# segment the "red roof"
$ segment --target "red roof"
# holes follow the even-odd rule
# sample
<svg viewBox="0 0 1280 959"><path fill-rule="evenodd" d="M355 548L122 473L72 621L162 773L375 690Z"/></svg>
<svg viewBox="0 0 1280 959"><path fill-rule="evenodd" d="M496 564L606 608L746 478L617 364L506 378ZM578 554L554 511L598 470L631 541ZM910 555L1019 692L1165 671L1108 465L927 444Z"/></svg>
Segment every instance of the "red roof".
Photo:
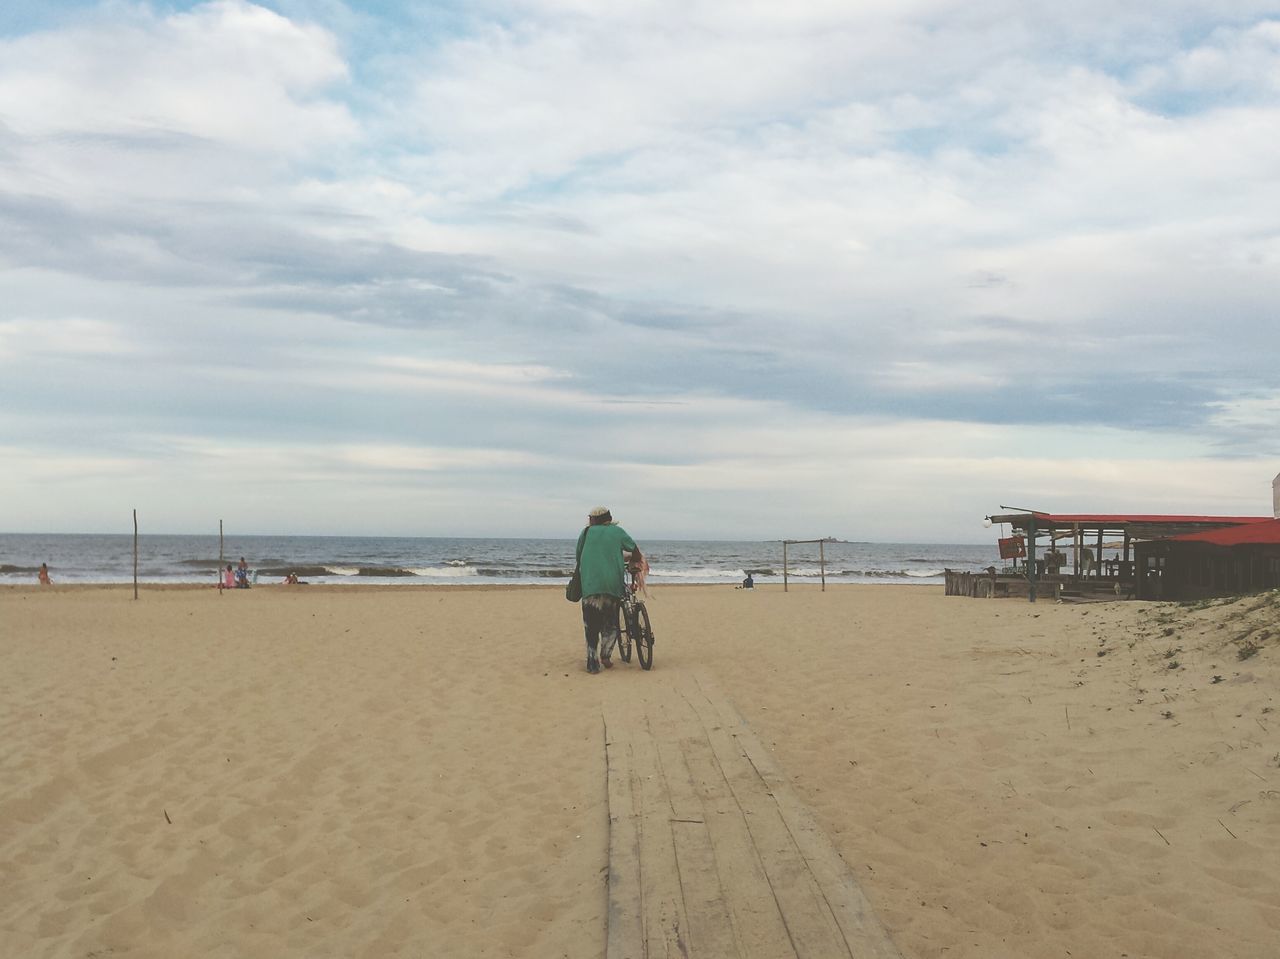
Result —
<svg viewBox="0 0 1280 959"><path fill-rule="evenodd" d="M1037 512L1033 514L1036 518L1063 525L1072 523L1093 524L1112 524L1119 525L1141 523L1156 524L1196 523L1229 525L1235 527L1244 525L1274 522L1273 517L1261 516L1232 517L1228 516L1117 514L1052 514Z"/></svg>
<svg viewBox="0 0 1280 959"><path fill-rule="evenodd" d="M1175 541L1204 542L1221 546L1231 546L1243 544L1280 544L1280 518L1276 518L1248 524L1207 531L1185 534L1169 538Z"/></svg>

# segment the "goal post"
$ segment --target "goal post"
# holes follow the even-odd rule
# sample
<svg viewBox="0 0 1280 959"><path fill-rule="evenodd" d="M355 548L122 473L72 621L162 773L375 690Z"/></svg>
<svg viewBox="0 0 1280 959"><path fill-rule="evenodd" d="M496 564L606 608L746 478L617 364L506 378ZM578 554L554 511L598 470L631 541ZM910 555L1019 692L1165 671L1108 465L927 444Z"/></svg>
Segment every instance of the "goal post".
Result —
<svg viewBox="0 0 1280 959"><path fill-rule="evenodd" d="M825 545L826 539L813 539L801 540L783 539L784 592L789 591L789 567L788 550L789 546L818 543L819 547L820 575L822 591L825 591Z"/></svg>

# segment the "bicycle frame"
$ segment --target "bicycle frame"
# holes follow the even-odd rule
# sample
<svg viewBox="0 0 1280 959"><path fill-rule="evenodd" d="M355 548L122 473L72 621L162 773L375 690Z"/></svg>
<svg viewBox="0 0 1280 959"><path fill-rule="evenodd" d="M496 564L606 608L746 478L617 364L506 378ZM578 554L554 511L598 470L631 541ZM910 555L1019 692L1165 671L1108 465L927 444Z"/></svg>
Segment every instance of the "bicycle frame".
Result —
<svg viewBox="0 0 1280 959"><path fill-rule="evenodd" d="M653 634L644 600L638 598L638 586L634 570L628 568L626 576L624 594L620 603L619 644L623 651L623 660L629 662L632 649L636 651L643 669L648 670L652 667Z"/></svg>
<svg viewBox="0 0 1280 959"><path fill-rule="evenodd" d="M624 578L624 594L621 602L623 608L629 619L634 612L637 606L641 601L636 598L638 589L633 570L628 566Z"/></svg>

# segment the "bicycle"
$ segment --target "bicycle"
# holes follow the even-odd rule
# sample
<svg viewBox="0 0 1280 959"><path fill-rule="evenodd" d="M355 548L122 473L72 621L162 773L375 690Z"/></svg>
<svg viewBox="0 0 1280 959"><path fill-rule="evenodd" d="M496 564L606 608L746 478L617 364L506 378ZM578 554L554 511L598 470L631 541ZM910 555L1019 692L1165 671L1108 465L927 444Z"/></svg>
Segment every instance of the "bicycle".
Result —
<svg viewBox="0 0 1280 959"><path fill-rule="evenodd" d="M654 638L645 602L637 597L637 584L634 570L628 568L624 594L619 608L618 641L619 655L623 662L629 663L634 648L641 667L646 671L652 669Z"/></svg>

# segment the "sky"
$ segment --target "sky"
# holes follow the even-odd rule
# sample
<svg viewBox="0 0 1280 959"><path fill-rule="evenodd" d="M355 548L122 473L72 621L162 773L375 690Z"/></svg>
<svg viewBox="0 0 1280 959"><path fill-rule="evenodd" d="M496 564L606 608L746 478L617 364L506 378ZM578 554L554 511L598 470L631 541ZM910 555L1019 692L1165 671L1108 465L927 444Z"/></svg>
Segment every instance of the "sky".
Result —
<svg viewBox="0 0 1280 959"><path fill-rule="evenodd" d="M1280 8L1273 2L1071 3L1030 0L680 0L609 4L580 0L89 2L7 0L0 16L0 531L131 532L134 508L143 531L309 534L572 537L590 508L604 503L636 538L837 538L893 542L986 542L983 516L1007 508L1271 515L1271 482L1280 470L1280 153Z"/></svg>

